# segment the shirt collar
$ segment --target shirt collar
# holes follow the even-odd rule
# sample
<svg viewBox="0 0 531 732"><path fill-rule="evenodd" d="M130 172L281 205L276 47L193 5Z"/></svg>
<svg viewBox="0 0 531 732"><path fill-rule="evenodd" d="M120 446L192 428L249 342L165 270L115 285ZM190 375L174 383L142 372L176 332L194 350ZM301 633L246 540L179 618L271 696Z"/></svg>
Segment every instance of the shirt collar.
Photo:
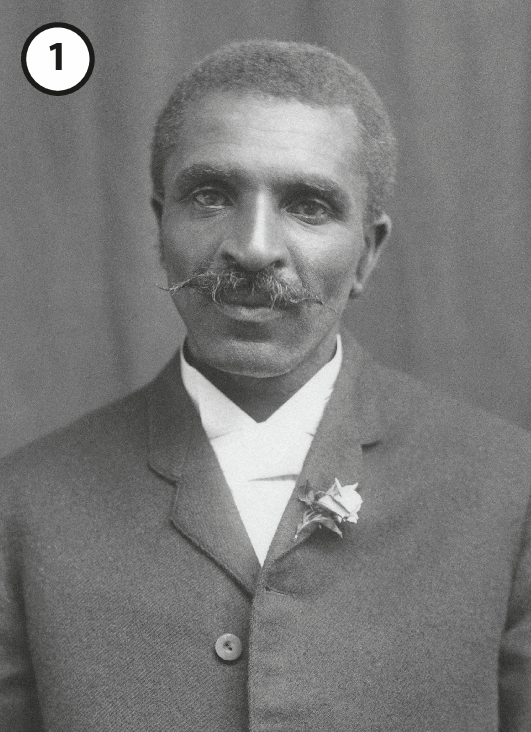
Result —
<svg viewBox="0 0 531 732"><path fill-rule="evenodd" d="M195 368L188 363L184 357L182 347L180 353L182 381L187 392L198 410L202 424L209 440L213 440L224 435L243 430L278 428L286 426L314 435L332 391L341 366L343 355L341 336L338 334L336 351L332 359L326 364L287 401L264 422L258 423L227 397Z"/></svg>

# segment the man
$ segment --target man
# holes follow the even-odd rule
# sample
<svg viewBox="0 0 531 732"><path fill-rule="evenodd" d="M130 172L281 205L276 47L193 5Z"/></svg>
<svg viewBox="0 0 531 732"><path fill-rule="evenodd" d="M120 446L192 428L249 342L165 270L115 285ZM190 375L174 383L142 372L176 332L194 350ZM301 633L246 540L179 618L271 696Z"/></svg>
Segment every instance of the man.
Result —
<svg viewBox="0 0 531 732"><path fill-rule="evenodd" d="M183 78L158 121L153 148L154 209L160 226L161 254L173 300L188 329L183 349L151 385L6 459L2 469L2 555L0 701L2 729L13 731L223 730L290 731L524 732L531 730L531 536L526 511L530 490L531 441L525 433L373 363L339 326L348 301L361 293L391 229L385 206L394 175L395 143L382 104L363 76L326 51L309 46L262 41L233 44L208 57Z"/></svg>

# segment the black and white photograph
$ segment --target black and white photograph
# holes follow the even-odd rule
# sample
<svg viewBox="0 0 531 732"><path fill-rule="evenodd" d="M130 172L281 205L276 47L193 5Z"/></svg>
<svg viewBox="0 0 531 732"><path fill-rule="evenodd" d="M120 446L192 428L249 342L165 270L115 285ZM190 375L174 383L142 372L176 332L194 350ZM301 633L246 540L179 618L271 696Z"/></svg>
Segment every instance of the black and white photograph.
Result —
<svg viewBox="0 0 531 732"><path fill-rule="evenodd" d="M1 23L0 390L0 730L7 732L531 732L531 6L523 0L229 0L8 2Z"/></svg>

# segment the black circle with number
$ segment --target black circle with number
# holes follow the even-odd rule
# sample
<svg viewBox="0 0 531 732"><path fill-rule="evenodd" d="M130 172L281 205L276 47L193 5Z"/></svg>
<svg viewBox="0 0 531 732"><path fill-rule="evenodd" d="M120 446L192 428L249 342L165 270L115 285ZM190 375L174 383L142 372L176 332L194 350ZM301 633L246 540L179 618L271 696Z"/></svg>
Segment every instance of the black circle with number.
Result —
<svg viewBox="0 0 531 732"><path fill-rule="evenodd" d="M21 60L23 72L27 79L33 87L46 94L56 96L66 95L74 92L81 88L88 80L93 72L95 61L95 56L92 44L86 34L74 25L62 22L53 22L41 26L31 33L24 43L21 54ZM53 28L64 28L74 33L81 38L85 45L89 55L89 61L88 66L84 75L78 82L71 87L64 89L56 90L45 87L38 83L33 77L28 69L27 58L28 50L32 42L38 35L44 31Z"/></svg>

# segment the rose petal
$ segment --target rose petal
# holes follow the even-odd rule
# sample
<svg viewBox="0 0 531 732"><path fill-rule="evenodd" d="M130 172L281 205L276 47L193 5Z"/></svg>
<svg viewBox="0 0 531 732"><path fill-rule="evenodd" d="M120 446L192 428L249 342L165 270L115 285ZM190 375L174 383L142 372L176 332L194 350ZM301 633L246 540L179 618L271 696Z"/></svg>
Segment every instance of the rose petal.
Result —
<svg viewBox="0 0 531 732"><path fill-rule="evenodd" d="M346 510L350 513L359 511L363 501L356 489L359 484L357 483L353 485L342 486L340 489L340 496L339 500Z"/></svg>
<svg viewBox="0 0 531 732"><path fill-rule="evenodd" d="M350 512L343 504L330 495L324 495L315 502L317 505L322 507L334 514L338 515L341 519L345 519L349 516Z"/></svg>
<svg viewBox="0 0 531 732"><path fill-rule="evenodd" d="M341 485L338 479L336 477L335 480L333 484L327 492L328 495L330 495L335 498L339 495L340 495Z"/></svg>

